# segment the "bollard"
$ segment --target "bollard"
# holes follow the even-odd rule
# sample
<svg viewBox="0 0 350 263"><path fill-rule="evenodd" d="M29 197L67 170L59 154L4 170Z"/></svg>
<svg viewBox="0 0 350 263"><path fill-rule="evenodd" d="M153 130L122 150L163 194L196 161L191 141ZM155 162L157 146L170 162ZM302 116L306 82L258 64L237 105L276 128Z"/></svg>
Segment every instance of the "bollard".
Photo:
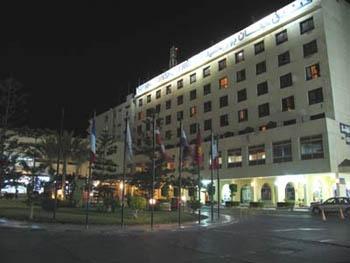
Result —
<svg viewBox="0 0 350 263"><path fill-rule="evenodd" d="M325 221L326 221L326 218L325 213L323 208L321 209L322 213L322 220Z"/></svg>
<svg viewBox="0 0 350 263"><path fill-rule="evenodd" d="M343 220L345 219L342 208L338 208L340 209L340 219Z"/></svg>

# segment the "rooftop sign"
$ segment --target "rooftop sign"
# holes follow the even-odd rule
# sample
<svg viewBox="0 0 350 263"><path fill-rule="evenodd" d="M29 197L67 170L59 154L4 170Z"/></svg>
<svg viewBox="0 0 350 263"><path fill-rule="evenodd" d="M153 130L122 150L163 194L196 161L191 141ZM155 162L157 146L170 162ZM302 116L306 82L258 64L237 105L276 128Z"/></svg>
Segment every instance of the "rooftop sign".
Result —
<svg viewBox="0 0 350 263"><path fill-rule="evenodd" d="M136 88L136 96L138 96L149 91L154 88L166 82L179 76L187 71L191 70L210 60L223 54L237 46L257 36L302 13L310 7L312 2L316 2L319 0L297 0L262 19L239 32L229 37L205 50L176 66L150 80Z"/></svg>

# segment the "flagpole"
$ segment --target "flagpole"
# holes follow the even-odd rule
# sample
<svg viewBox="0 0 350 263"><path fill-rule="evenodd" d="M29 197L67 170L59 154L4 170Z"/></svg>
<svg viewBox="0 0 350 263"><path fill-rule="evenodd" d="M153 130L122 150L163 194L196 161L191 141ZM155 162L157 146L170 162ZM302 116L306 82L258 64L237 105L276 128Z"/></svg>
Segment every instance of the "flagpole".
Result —
<svg viewBox="0 0 350 263"><path fill-rule="evenodd" d="M92 157L92 155L89 162L89 171L87 181L87 196L86 200L85 215L85 228L88 229L89 213L89 208L90 192L90 182L92 166L92 160L91 162Z"/></svg>
<svg viewBox="0 0 350 263"><path fill-rule="evenodd" d="M123 228L124 224L124 210L125 202L124 198L125 194L125 186L126 168L126 156L127 138L127 131L128 119L126 116L125 121L124 138L124 153L123 168L122 185L122 196L121 213L121 228Z"/></svg>
<svg viewBox="0 0 350 263"><path fill-rule="evenodd" d="M213 181L213 170L214 166L213 159L213 132L211 131L211 162L211 187L210 192L211 214L211 221L214 221L214 212L213 197L213 188L214 190Z"/></svg>
<svg viewBox="0 0 350 263"><path fill-rule="evenodd" d="M199 203L198 214L198 223L201 224L201 183L200 168L201 160L202 156L198 156L201 155L201 152L199 152L199 148L198 147L202 147L198 145L201 143L201 138L199 135L197 139L197 152L196 151L197 159L197 165L198 183L198 199ZM200 126L198 123L198 132L200 136Z"/></svg>
<svg viewBox="0 0 350 263"><path fill-rule="evenodd" d="M182 135L183 129L182 120L180 120L180 139L179 156L179 179L178 177L179 182L178 201L178 226L181 227L181 195L182 173L182 158L183 160L182 153L183 152L182 145Z"/></svg>
<svg viewBox="0 0 350 263"><path fill-rule="evenodd" d="M217 142L216 144L218 156L216 171L217 171L217 188L218 204L218 209L217 213L218 215L218 219L220 219L220 186L219 171L220 167L219 158L219 150L218 152L219 146L219 136L216 137L216 142Z"/></svg>
<svg viewBox="0 0 350 263"><path fill-rule="evenodd" d="M153 198L154 200L154 192L155 188L154 184L155 180L155 118L155 110L154 110L152 118L152 132L153 130L152 139L152 152L153 150L152 157L152 183L151 202L150 201L151 208L151 230L153 230L154 220L154 208L155 204Z"/></svg>
<svg viewBox="0 0 350 263"><path fill-rule="evenodd" d="M53 217L54 222L56 219L57 201L57 183L56 181L57 180L59 175L60 157L62 148L61 143L62 139L64 116L64 107L62 107L61 116L60 128L58 136L58 151L57 156L56 175L56 180L55 179L54 182L54 202Z"/></svg>

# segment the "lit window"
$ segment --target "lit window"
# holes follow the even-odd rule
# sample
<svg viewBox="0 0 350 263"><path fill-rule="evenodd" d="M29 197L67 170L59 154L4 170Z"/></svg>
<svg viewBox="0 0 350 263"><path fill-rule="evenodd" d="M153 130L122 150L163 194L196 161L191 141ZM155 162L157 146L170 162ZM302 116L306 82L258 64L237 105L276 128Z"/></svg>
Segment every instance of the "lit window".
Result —
<svg viewBox="0 0 350 263"><path fill-rule="evenodd" d="M143 120L144 116L144 111L143 113L142 111L138 113L138 120Z"/></svg>
<svg viewBox="0 0 350 263"><path fill-rule="evenodd" d="M317 136L312 136L304 137L300 138L301 155L301 159L304 160L313 159L324 158L323 144L322 135L315 135Z"/></svg>
<svg viewBox="0 0 350 263"><path fill-rule="evenodd" d="M191 108L190 106L190 117L192 117L196 115L197 111L197 107L196 106L192 106Z"/></svg>
<svg viewBox="0 0 350 263"><path fill-rule="evenodd" d="M222 89L227 89L228 87L228 78L226 77L222 78L219 80L219 88Z"/></svg>
<svg viewBox="0 0 350 263"><path fill-rule="evenodd" d="M247 109L243 109L243 110L238 111L238 118L239 122L243 122L248 120L248 111Z"/></svg>
<svg viewBox="0 0 350 263"><path fill-rule="evenodd" d="M320 68L318 63L313 65L312 65L308 67L306 67L306 80L318 79L316 78L320 77Z"/></svg>
<svg viewBox="0 0 350 263"><path fill-rule="evenodd" d="M249 152L249 165L258 165L265 164L266 157L265 146L266 145L260 145L256 146L250 146L248 150Z"/></svg>
<svg viewBox="0 0 350 263"><path fill-rule="evenodd" d="M240 148L236 149L231 149L227 151L227 167L230 168L237 167L241 167L242 165L242 153Z"/></svg>
<svg viewBox="0 0 350 263"><path fill-rule="evenodd" d="M282 109L283 113L285 111L291 111L295 109L294 96L289 96L291 97L283 98L282 101Z"/></svg>
<svg viewBox="0 0 350 263"><path fill-rule="evenodd" d="M244 51L242 50L238 52L235 54L235 56L236 64L241 62L244 61Z"/></svg>
<svg viewBox="0 0 350 263"><path fill-rule="evenodd" d="M203 69L203 77L206 77L210 75L210 66L209 66Z"/></svg>

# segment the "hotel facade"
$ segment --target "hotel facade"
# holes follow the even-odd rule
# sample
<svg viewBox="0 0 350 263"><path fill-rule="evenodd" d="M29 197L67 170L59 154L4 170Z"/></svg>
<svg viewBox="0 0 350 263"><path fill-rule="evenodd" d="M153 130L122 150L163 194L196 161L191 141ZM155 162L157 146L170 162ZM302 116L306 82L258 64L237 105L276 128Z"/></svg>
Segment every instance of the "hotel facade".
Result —
<svg viewBox="0 0 350 263"><path fill-rule="evenodd" d="M130 119L133 133L133 142L138 146L142 145L142 134L150 130L150 125L145 122L154 109L161 120L161 133L169 152L178 160L179 124L181 119L189 142L194 143L199 126L203 139L204 164L201 174L205 185L210 178L209 159L210 137L211 131L219 136L220 170L220 201L230 200L229 184L237 184L238 191L234 199L241 202L260 201L274 205L278 202L295 201L297 205L308 206L310 202L324 200L330 197L350 195L350 27L350 6L345 0L297 0L288 5L176 66L136 88L136 93L128 96L125 103L98 115L96 123L97 133L107 128L116 136L120 146L116 156L121 170L123 161L123 138L124 120L126 116ZM142 162L143 155L136 155L134 162L139 166ZM202 202L207 194L203 191Z"/></svg>

